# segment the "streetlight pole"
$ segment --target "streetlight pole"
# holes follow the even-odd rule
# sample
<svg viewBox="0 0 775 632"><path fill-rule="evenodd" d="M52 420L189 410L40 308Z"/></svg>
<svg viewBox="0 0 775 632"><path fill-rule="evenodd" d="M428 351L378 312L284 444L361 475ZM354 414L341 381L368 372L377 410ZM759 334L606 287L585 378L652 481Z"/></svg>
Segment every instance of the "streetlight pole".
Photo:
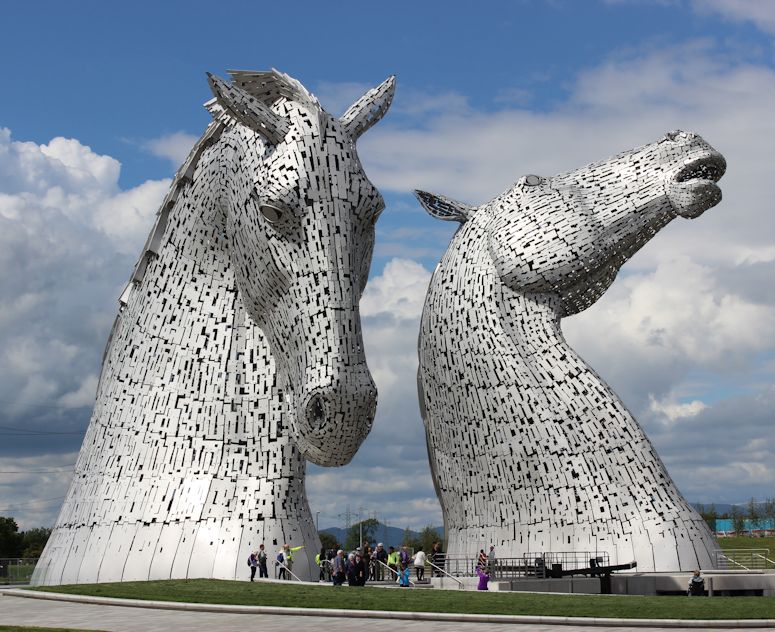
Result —
<svg viewBox="0 0 775 632"><path fill-rule="evenodd" d="M319 535L319 519L320 511L317 511L316 514L316 531Z"/></svg>

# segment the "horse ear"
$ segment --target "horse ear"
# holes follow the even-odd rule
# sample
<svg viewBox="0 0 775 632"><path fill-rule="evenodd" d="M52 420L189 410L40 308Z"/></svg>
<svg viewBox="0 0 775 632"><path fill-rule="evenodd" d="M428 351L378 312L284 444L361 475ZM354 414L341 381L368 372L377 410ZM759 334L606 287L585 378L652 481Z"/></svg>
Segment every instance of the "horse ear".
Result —
<svg viewBox="0 0 775 632"><path fill-rule="evenodd" d="M477 207L466 204L441 196L418 190L415 190L414 193L420 203L431 216L437 219L448 221L457 221L463 223L470 219L476 211Z"/></svg>
<svg viewBox="0 0 775 632"><path fill-rule="evenodd" d="M209 85L219 105L229 114L242 124L263 135L271 144L276 145L282 142L289 130L289 122L283 117L275 113L265 104L235 85L227 82L207 72Z"/></svg>
<svg viewBox="0 0 775 632"><path fill-rule="evenodd" d="M391 105L395 91L395 76L390 76L378 86L368 91L359 99L340 117L340 121L352 138L356 139L381 119Z"/></svg>

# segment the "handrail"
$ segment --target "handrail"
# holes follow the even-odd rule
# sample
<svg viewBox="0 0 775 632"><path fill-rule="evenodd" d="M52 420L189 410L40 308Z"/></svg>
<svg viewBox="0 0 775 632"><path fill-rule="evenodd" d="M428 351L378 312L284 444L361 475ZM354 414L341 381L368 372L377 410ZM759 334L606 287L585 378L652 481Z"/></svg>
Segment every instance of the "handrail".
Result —
<svg viewBox="0 0 775 632"><path fill-rule="evenodd" d="M455 581L459 584L459 589L463 589L465 585L461 581L443 569L428 560L429 565Z"/></svg>
<svg viewBox="0 0 775 632"><path fill-rule="evenodd" d="M770 563L775 564L775 561L763 555L757 553L753 553L752 556L759 557L765 560Z"/></svg>
<svg viewBox="0 0 775 632"><path fill-rule="evenodd" d="M297 580L297 581L302 582L302 580L297 576L282 562L277 561L277 566L284 568L291 576Z"/></svg>
<svg viewBox="0 0 775 632"><path fill-rule="evenodd" d="M727 556L722 554L721 557L744 569L745 570L752 570L747 567L739 563L735 560Z"/></svg>
<svg viewBox="0 0 775 632"><path fill-rule="evenodd" d="M380 560L374 558L374 562L375 561L383 566L393 573L398 577L399 573L395 570ZM414 587L415 583L410 579L409 580L410 585Z"/></svg>

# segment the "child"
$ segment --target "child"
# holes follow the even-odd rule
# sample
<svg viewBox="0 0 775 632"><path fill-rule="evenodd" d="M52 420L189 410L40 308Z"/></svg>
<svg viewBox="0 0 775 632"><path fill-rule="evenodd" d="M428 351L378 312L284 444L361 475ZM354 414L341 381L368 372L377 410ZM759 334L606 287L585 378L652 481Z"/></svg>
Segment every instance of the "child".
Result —
<svg viewBox="0 0 775 632"><path fill-rule="evenodd" d="M405 562L401 562L400 565L399 575L398 576L400 587L410 587L410 579L409 581L410 570L408 566Z"/></svg>

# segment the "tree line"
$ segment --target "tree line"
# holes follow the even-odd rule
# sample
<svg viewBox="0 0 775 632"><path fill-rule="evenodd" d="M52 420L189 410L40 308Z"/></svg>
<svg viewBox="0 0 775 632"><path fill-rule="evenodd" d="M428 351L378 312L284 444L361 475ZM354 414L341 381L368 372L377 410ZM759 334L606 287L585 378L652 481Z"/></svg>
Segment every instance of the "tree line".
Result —
<svg viewBox="0 0 775 632"><path fill-rule="evenodd" d="M697 504L697 511L715 532L717 519L731 519L733 530L738 533L745 531L746 519L750 524L752 529L761 529L769 521L775 522L775 497L759 501L752 497L745 505L732 505L729 510L721 513L717 511L714 504L707 505Z"/></svg>
<svg viewBox="0 0 775 632"><path fill-rule="evenodd" d="M319 532L322 547L328 550L337 550L341 548L346 551L352 551L362 544L361 538L373 544L376 539L376 535L382 525L379 521L373 518L369 518L351 525L347 531L344 543L339 542L331 533ZM407 527L404 531L400 546L405 546L416 551L422 550L426 552L431 551L434 543L443 539L436 529L428 524L416 535ZM386 542L384 546L394 545Z"/></svg>
<svg viewBox="0 0 775 632"><path fill-rule="evenodd" d="M18 525L13 517L6 517L0 516L0 558L36 558L40 557L52 530L48 528L35 528L20 532Z"/></svg>

